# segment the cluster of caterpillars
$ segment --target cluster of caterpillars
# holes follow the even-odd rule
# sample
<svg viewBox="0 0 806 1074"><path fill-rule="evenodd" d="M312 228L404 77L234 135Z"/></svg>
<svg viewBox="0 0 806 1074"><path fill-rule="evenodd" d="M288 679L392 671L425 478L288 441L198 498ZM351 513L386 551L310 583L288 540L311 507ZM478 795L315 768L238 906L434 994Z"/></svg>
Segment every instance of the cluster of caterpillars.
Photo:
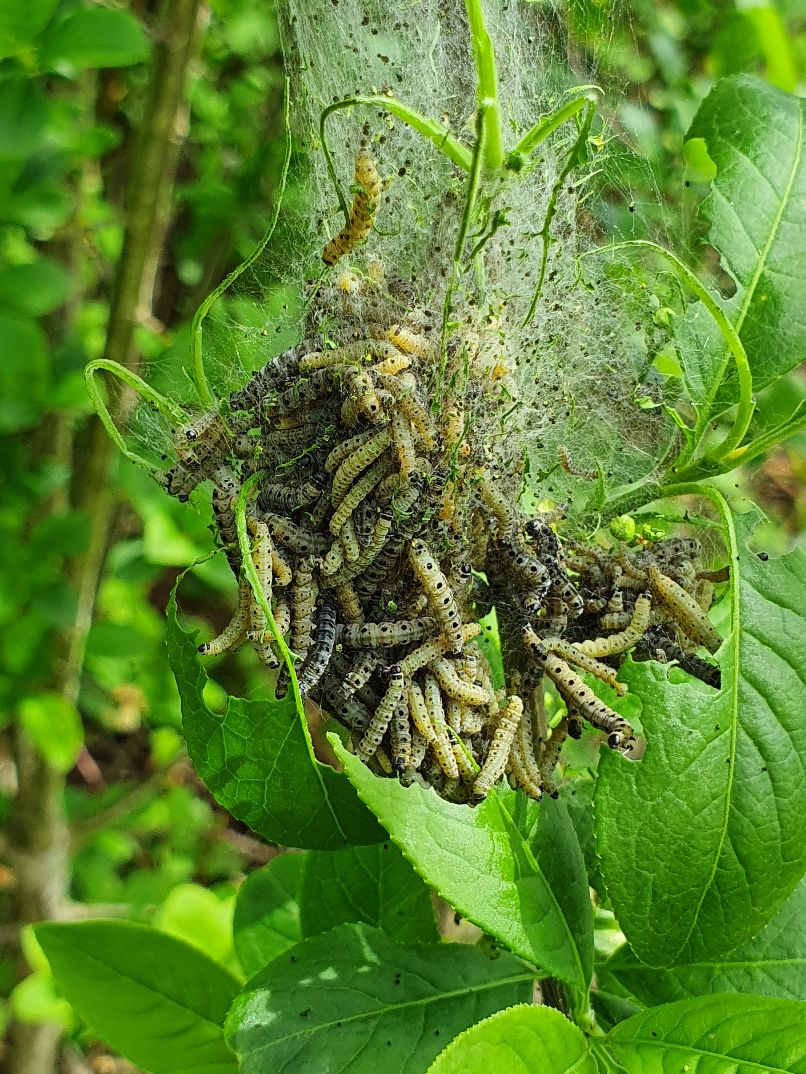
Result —
<svg viewBox="0 0 806 1074"><path fill-rule="evenodd" d="M234 506L245 479L258 474L246 514L253 565L276 625L293 652L300 693L349 730L354 751L374 772L427 786L453 802L480 802L503 777L535 799L556 791L552 776L566 735L580 736L584 721L604 734L610 747L628 753L634 746L633 729L582 680L587 673L623 693L615 674L626 650L678 660L703 678L719 672L694 652L701 645L713 652L720 642L706 616L714 581L697 568L698 548L675 538L640 551L562 545L553 527L560 515L526 515L518 505L522 477L485 438L489 414L499 403L503 362L492 361L476 333L458 330L445 341L437 317L413 304L407 287L377 278L365 287L347 272L313 304L308 339L270 361L214 412L201 414L173 434L177 463L164 477L167 490L184 500L201 480L212 480L216 534L239 584L239 601L231 622L199 651L214 656L249 641L275 679L277 697L289 690L288 676L261 605L244 577L236 535ZM325 248L325 261L335 262L368 232L379 190L360 156L355 178L362 184L344 231ZM477 643L480 614L496 606L508 659L508 689L494 689L490 666ZM543 693L548 680L565 702L566 714L552 729L547 725Z"/></svg>

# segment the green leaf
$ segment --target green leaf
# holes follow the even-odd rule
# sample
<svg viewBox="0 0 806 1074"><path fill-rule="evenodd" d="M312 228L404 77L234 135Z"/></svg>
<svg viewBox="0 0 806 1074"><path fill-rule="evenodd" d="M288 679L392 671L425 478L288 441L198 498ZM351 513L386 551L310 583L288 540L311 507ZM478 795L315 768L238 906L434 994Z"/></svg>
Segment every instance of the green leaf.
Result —
<svg viewBox="0 0 806 1074"><path fill-rule="evenodd" d="M626 664L622 677L643 704L641 718L647 741L645 760L630 765L611 753L601 758L595 801L596 842L607 892L620 925L639 958L654 966L694 963L728 952L758 931L775 913L806 871L806 841L802 838L806 816L806 707L803 700L806 677L806 648L797 641L804 635L806 552L798 550L777 560L760 560L745 543L757 515L753 513L726 522L734 577L731 594L732 630L719 652L723 687L719 693L697 682L671 684L663 667L654 663Z"/></svg>
<svg viewBox="0 0 806 1074"><path fill-rule="evenodd" d="M75 705L60 695L53 693L44 693L21 699L18 708L18 719L39 752L50 766L61 772L68 772L73 766L84 741L83 729L80 717Z"/></svg>
<svg viewBox="0 0 806 1074"><path fill-rule="evenodd" d="M0 363L0 433L10 433L19 432L36 424L39 420L48 377L48 353L44 334L37 322L0 315L0 353L3 357Z"/></svg>
<svg viewBox="0 0 806 1074"><path fill-rule="evenodd" d="M332 852L310 852L303 873L300 904L303 935L317 935L341 923L360 922L381 928L395 942L435 942L438 938L430 892L394 844L387 842L369 847L358 847Z"/></svg>
<svg viewBox="0 0 806 1074"><path fill-rule="evenodd" d="M0 5L0 58L14 55L35 39L46 26L57 7L59 0L28 0L24 3L10 1Z"/></svg>
<svg viewBox="0 0 806 1074"><path fill-rule="evenodd" d="M566 919L558 893L554 892L529 843L516 824L509 809L516 800L515 794L492 793L476 808L448 803L431 791L413 785L405 789L397 781L375 777L358 758L350 754L331 735L331 742L358 792L423 879L463 915L514 952L582 992L587 988L586 958L577 946L574 925Z"/></svg>
<svg viewBox="0 0 806 1074"><path fill-rule="evenodd" d="M731 995L713 995L648 1009L621 1023L612 1030L606 1039L605 1048L630 1074L666 1074L673 1071L706 1071L710 1074L806 1074L806 1007L798 1002L751 996Z"/></svg>
<svg viewBox="0 0 806 1074"><path fill-rule="evenodd" d="M70 288L70 281L65 271L57 264L42 258L33 263L10 266L0 271L0 304L17 313L33 317L38 317L51 312L66 301Z"/></svg>
<svg viewBox="0 0 806 1074"><path fill-rule="evenodd" d="M490 1074L496 1072L513 1074L596 1074L597 1067L582 1033L558 1011L547 1007L521 1005L497 1013L473 1026L452 1041L428 1069L428 1074Z"/></svg>
<svg viewBox="0 0 806 1074"><path fill-rule="evenodd" d="M449 944L396 945L382 932L361 924L345 924L317 937L309 938L275 960L244 991L235 1002L226 1023L227 1041L239 1056L241 1074L297 1074L302 1071L326 1071L330 1074L376 1074L380 1071L421 1074L447 1041L476 1021L504 1007L530 1000L533 976L529 969L507 954L491 961L475 947Z"/></svg>
<svg viewBox="0 0 806 1074"><path fill-rule="evenodd" d="M233 900L222 901L214 892L197 884L185 883L173 888L161 906L154 920L155 927L199 949L216 962L224 965L232 954L232 916Z"/></svg>
<svg viewBox="0 0 806 1074"><path fill-rule="evenodd" d="M614 991L614 982L646 1006L659 1004L711 993L739 992L787 999L806 1000L806 880L803 880L771 922L760 932L731 953L720 958L680 965L667 969L649 967L640 962L628 946L624 946L597 968L597 979L602 989Z"/></svg>
<svg viewBox="0 0 806 1074"><path fill-rule="evenodd" d="M41 42L40 57L43 67L52 70L66 66L78 69L127 66L141 62L148 57L150 49L149 42L139 22L127 12L98 7L79 10L49 27Z"/></svg>
<svg viewBox="0 0 806 1074"><path fill-rule="evenodd" d="M169 661L179 689L185 737L193 764L217 801L235 817L272 843L307 848L333 849L383 840L383 832L361 802L345 776L316 761L304 721L298 716L291 694L279 703L229 697L223 717L210 710L203 698L207 677L197 655L196 633L189 635L178 624L175 588L167 607L167 640Z"/></svg>
<svg viewBox="0 0 806 1074"><path fill-rule="evenodd" d="M152 1074L235 1074L238 1068L224 1041L223 1022L239 986L233 977L194 948L155 929L127 922L96 921L67 924L46 923L36 927L36 936L44 950L62 993L93 1031L120 1054Z"/></svg>
<svg viewBox="0 0 806 1074"><path fill-rule="evenodd" d="M688 132L688 138L702 139L718 171L700 211L709 224L709 241L720 253L722 265L736 283L736 293L724 306L747 351L756 392L801 362L806 354L806 266L801 255L806 243L806 154L804 150L804 121L806 102L745 74L718 81L702 104ZM736 400L735 383L732 379L720 393L721 372L731 360L724 342L702 304L694 304L675 326L689 389L706 414L716 407L721 410Z"/></svg>
<svg viewBox="0 0 806 1074"><path fill-rule="evenodd" d="M0 160L22 161L29 158L46 144L48 133L49 106L37 81L22 77L13 77L0 81Z"/></svg>
<svg viewBox="0 0 806 1074"><path fill-rule="evenodd" d="M270 962L302 939L302 929L300 924L299 895L305 854L282 854L274 858L263 868L251 874L238 891L233 923L235 949L244 971L250 978Z"/></svg>

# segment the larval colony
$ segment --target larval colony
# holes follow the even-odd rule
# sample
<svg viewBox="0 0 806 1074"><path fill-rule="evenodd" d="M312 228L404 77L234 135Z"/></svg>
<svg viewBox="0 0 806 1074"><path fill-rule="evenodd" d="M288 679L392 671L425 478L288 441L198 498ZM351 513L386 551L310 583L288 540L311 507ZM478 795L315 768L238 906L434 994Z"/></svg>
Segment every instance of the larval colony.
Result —
<svg viewBox="0 0 806 1074"><path fill-rule="evenodd" d="M263 664L277 674L277 696L288 691L288 679L262 610L242 572L233 507L245 479L260 474L247 512L252 558L267 601L294 654L300 692L349 729L355 751L375 772L430 786L452 802L479 802L503 776L534 798L556 791L552 777L565 737L580 737L584 721L605 734L609 747L629 753L636 744L631 726L584 683L585 672L625 693L615 674L624 653L678 661L689 672L716 686L719 668L695 653L699 647L714 652L721 641L705 616L721 574L698 570L698 542L674 536L637 550L562 543L553 528L560 514L527 516L518 505L522 479L516 462L505 463L485 439L491 410L500 409L508 363L472 329L459 329L443 340L439 315L415 305L409 285L385 278L376 264L375 280L342 271L313 304L308 339L268 362L218 410L200 414L173 434L178 463L163 476L167 490L184 501L200 481L212 480L215 529L240 587L237 610L222 634L200 647L202 654L219 654L250 641ZM326 264L334 264L369 234L382 188L370 155L362 150L356 163L356 192L345 228L322 252ZM491 670L477 643L480 616L494 604L498 612L508 669L508 693L493 687ZM544 683L548 678L566 705L566 715L549 729L544 708ZM447 387L435 401L434 370Z"/></svg>

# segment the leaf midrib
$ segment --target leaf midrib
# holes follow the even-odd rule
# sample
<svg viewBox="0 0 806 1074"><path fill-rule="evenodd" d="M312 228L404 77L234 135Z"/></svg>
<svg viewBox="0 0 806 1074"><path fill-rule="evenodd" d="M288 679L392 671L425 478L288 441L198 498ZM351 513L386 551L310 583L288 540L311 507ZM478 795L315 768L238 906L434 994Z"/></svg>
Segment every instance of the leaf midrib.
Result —
<svg viewBox="0 0 806 1074"><path fill-rule="evenodd" d="M731 632L729 643L733 651L730 685L731 690L730 705L730 750L727 783L724 792L724 815L709 875L703 886L701 895L693 914L689 928L671 961L674 962L689 942L696 926L706 897L714 882L727 837L732 806L732 796L736 765L736 744L738 735L739 713L738 703L739 695L741 644L740 586L737 576L740 561L735 524L730 510L721 495L717 501L725 523L731 562L736 567L731 572ZM713 705L718 705L720 694Z"/></svg>
<svg viewBox="0 0 806 1074"><path fill-rule="evenodd" d="M611 1040L611 1045L617 1049L621 1045L648 1045L657 1049L678 1049L697 1057L707 1057L724 1060L732 1065L735 1070L735 1064L740 1064L744 1067L758 1069L764 1074L792 1074L787 1067L782 1067L766 1062L761 1063L738 1056L696 1047L694 1045L650 1037L635 1036L628 1038Z"/></svg>
<svg viewBox="0 0 806 1074"><path fill-rule="evenodd" d="M364 1011L354 1015L340 1017L336 1021L323 1022L281 1037L274 1037L266 1046L259 1046L254 1052L267 1050L301 1037L309 1037L320 1032L342 1027L350 1023L363 1021L369 1019L379 1019L388 1013L424 1007L430 1004L437 1004L455 998L468 996L515 984L531 982L535 979L533 973L524 973L507 978L503 978L470 987L441 992L436 995L386 1006L381 1008Z"/></svg>
<svg viewBox="0 0 806 1074"><path fill-rule="evenodd" d="M178 1008L191 1014L201 1022L213 1027L221 1034L221 1043L224 1047L223 1024L208 1017L192 1007L159 990L151 984L145 983L130 973L122 973L115 965L104 960L83 948L77 948L81 956L111 971L124 982L128 982ZM231 981L233 998L238 994L238 985L233 977ZM75 952L76 949L71 947L71 951ZM222 971L226 976L226 971Z"/></svg>
<svg viewBox="0 0 806 1074"><path fill-rule="evenodd" d="M798 102L796 102L797 126L797 136L793 163L779 207L776 212L766 240L759 256L755 270L747 284L734 326L739 336L761 276L765 268L768 256L779 231L784 212L788 205L793 185L801 161L803 141L803 114ZM706 413L710 413L711 407L724 380L726 366L730 358L730 350L726 347L718 375L713 378L713 387L706 397ZM735 147L736 152L757 166L746 153ZM723 256L720 250L720 261Z"/></svg>

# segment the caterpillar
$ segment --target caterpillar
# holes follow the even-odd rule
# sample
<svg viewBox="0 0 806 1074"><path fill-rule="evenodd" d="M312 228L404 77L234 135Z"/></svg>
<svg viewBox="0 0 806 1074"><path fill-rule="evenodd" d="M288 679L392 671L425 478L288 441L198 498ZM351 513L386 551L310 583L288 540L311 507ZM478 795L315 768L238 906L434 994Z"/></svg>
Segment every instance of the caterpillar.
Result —
<svg viewBox="0 0 806 1074"><path fill-rule="evenodd" d="M358 744L356 752L361 759L366 761L375 754L386 732L392 717L394 710L401 700L405 686L405 678L400 665L392 665L389 669L389 680L387 688L371 719L370 723Z"/></svg>
<svg viewBox="0 0 806 1074"><path fill-rule="evenodd" d="M519 696L513 695L507 699L506 707L499 713L492 741L480 772L474 782L472 792L474 799L479 800L485 798L493 786L504 774L510 754L512 743L523 716L523 702Z"/></svg>
<svg viewBox="0 0 806 1074"><path fill-rule="evenodd" d="M633 729L626 720L601 701L565 661L553 654L547 652L542 642L527 628L524 638L527 649L537 657L542 667L552 680L566 701L585 716L592 725L608 733L608 745L612 748L625 748L634 738Z"/></svg>
<svg viewBox="0 0 806 1074"><path fill-rule="evenodd" d="M452 652L457 654L462 651L463 645L462 622L453 593L435 558L423 540L415 539L409 546L409 560L413 570L428 598L434 614L441 624L444 636Z"/></svg>
<svg viewBox="0 0 806 1074"><path fill-rule="evenodd" d="M479 486L479 495L482 502L494 518L497 528L496 536L499 541L510 539L514 533L515 525L515 517L514 510L500 490L496 488L488 479L483 478Z"/></svg>
<svg viewBox="0 0 806 1074"><path fill-rule="evenodd" d="M586 469L575 465L566 447L561 445L558 450L562 467L564 471L570 475L579 477L588 480L597 480L599 476L599 469Z"/></svg>
<svg viewBox="0 0 806 1074"><path fill-rule="evenodd" d="M363 617L361 605L357 594L350 581L334 587L334 595L338 603L344 619L346 623L356 623L361 621Z"/></svg>
<svg viewBox="0 0 806 1074"><path fill-rule="evenodd" d="M405 621L351 625L344 627L340 636L340 642L343 647L349 649L373 649L401 645L422 639L434 627L431 620L423 618Z"/></svg>
<svg viewBox="0 0 806 1074"><path fill-rule="evenodd" d="M336 636L336 611L332 604L326 603L320 607L317 623L315 641L309 652L298 675L298 680L300 695L305 697L319 681L324 673L332 655Z"/></svg>
<svg viewBox="0 0 806 1074"><path fill-rule="evenodd" d="M391 459L386 455L382 455L368 471L352 486L344 497L339 503L332 515L328 525L331 533L335 536L339 536L342 526L353 511L372 491L375 487L387 474L391 468Z"/></svg>
<svg viewBox="0 0 806 1074"><path fill-rule="evenodd" d="M257 500L257 505L260 511L265 512L273 511L289 514L301 508L309 506L320 496L321 490L318 484L311 480L299 485L280 483L268 483L261 486Z"/></svg>
<svg viewBox="0 0 806 1074"><path fill-rule="evenodd" d="M271 541L267 526L261 522L253 522L252 527L255 533L255 543L251 554L261 591L267 603L271 605L272 591ZM246 636L251 640L262 641L267 625L267 619L264 609L250 588L249 630Z"/></svg>
<svg viewBox="0 0 806 1074"><path fill-rule="evenodd" d="M407 420L399 412L394 411L391 416L391 432L399 462L400 474L407 481L417 468L417 460L415 452L411 427Z"/></svg>
<svg viewBox="0 0 806 1074"><path fill-rule="evenodd" d="M318 585L313 561L309 559L301 559L294 574L291 591L291 649L301 657L305 657L310 647L313 633L313 620L318 592Z"/></svg>
<svg viewBox="0 0 806 1074"><path fill-rule="evenodd" d="M593 675L613 688L619 696L623 696L627 691L627 686L616 679L616 670L581 651L577 645L566 642L558 638L545 638L544 643L549 651L555 653L571 664Z"/></svg>
<svg viewBox="0 0 806 1074"><path fill-rule="evenodd" d="M392 769L400 774L412 765L412 743L408 704L404 689L399 700L394 708L389 728L390 733Z"/></svg>
<svg viewBox="0 0 806 1074"><path fill-rule="evenodd" d="M355 192L352 204L344 228L325 245L322 255L324 263L330 266L334 265L344 256L350 253L367 238L371 230L380 202L382 183L372 156L366 149L360 149L356 159L354 177L355 183L360 189Z"/></svg>
<svg viewBox="0 0 806 1074"><path fill-rule="evenodd" d="M341 442L329 453L325 461L324 468L327 473L334 473L342 463L377 434L376 429L370 429Z"/></svg>
<svg viewBox="0 0 806 1074"><path fill-rule="evenodd" d="M427 642L404 657L401 664L405 674L409 675L431 664L433 660L437 659L449 648L449 642L443 637L427 641ZM462 630L463 640L466 642L477 636L481 631L481 627L477 622L463 625Z"/></svg>
<svg viewBox="0 0 806 1074"><path fill-rule="evenodd" d="M430 355L430 346L426 337L399 324L393 324L387 329L386 336L401 352L412 355L423 360Z"/></svg>
<svg viewBox="0 0 806 1074"><path fill-rule="evenodd" d="M655 564L649 564L649 580L653 591L667 611L688 637L697 644L702 646L712 653L716 652L723 640L708 619L706 614L693 597L667 575L663 574Z"/></svg>
<svg viewBox="0 0 806 1074"><path fill-rule="evenodd" d="M389 445L391 440L389 429L384 428L360 446L339 465L334 475L331 490L331 502L335 508L344 498L358 475L377 459Z"/></svg>
<svg viewBox="0 0 806 1074"><path fill-rule="evenodd" d="M568 719L564 716L553 729L549 738L543 745L540 760L540 771L544 786L548 790L551 797L558 798L558 792L551 778L558 761L563 746L568 736Z"/></svg>
<svg viewBox="0 0 806 1074"><path fill-rule="evenodd" d="M307 556L324 554L329 550L331 542L325 535L313 533L297 525L281 515L270 513L265 513L262 518L267 524L272 535L293 552L299 555Z"/></svg>
<svg viewBox="0 0 806 1074"><path fill-rule="evenodd" d="M238 601L234 614L221 633L209 641L198 646L198 652L203 655L216 656L228 650L237 648L246 637L247 623L250 604L251 588L245 578L239 582Z"/></svg>
<svg viewBox="0 0 806 1074"><path fill-rule="evenodd" d="M341 567L328 579L327 586L338 586L347 584L365 574L383 550L392 525L392 519L391 512L381 511L373 527L369 544L360 550L358 557L352 564L346 564Z"/></svg>
<svg viewBox="0 0 806 1074"><path fill-rule="evenodd" d="M597 659L615 655L625 652L643 636L650 624L651 600L649 593L642 593L636 600L630 623L623 631L596 639L583 641L576 644L576 649L586 655Z"/></svg>
<svg viewBox="0 0 806 1074"><path fill-rule="evenodd" d="M343 691L347 696L351 696L365 685L379 666L381 662L378 656L370 650L356 656L345 675L343 682Z"/></svg>
<svg viewBox="0 0 806 1074"><path fill-rule="evenodd" d="M438 765L448 779L459 779L459 770L447 732L441 694L438 684L431 674L426 674L424 680L424 692L414 680L409 683L409 700L412 719L418 729L428 739Z"/></svg>
<svg viewBox="0 0 806 1074"><path fill-rule="evenodd" d="M357 536L353 516L347 519L342 527L340 539L344 555L344 560L348 563L353 563L357 561L360 555L361 551Z"/></svg>
<svg viewBox="0 0 806 1074"><path fill-rule="evenodd" d="M452 733L450 738L452 751L454 755L461 778L465 780L471 781L475 778L476 770L468 754L468 748L461 736L462 719L463 707L459 701L448 696L445 708L445 723Z"/></svg>
<svg viewBox="0 0 806 1074"><path fill-rule="evenodd" d="M444 657L439 657L428 664L444 693L450 698L465 705L483 705L493 700L485 688L462 679L453 663Z"/></svg>
<svg viewBox="0 0 806 1074"><path fill-rule="evenodd" d="M374 373L390 376L396 376L410 367L412 363L412 359L405 355L398 354L394 356L386 358L372 367L371 368Z"/></svg>

